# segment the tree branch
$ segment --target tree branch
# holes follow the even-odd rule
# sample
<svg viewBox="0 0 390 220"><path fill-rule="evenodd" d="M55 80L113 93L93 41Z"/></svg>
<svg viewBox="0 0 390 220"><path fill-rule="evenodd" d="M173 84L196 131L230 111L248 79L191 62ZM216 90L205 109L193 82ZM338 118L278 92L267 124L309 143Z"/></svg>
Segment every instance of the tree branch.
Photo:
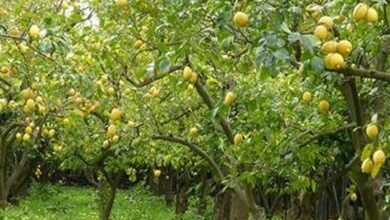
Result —
<svg viewBox="0 0 390 220"><path fill-rule="evenodd" d="M374 70L368 70L356 68L345 67L345 68L335 71L341 73L347 76L359 76L364 78L368 78L380 80L388 82L390 82L390 73L383 72Z"/></svg>
<svg viewBox="0 0 390 220"><path fill-rule="evenodd" d="M184 68L184 65L175 65L177 66L172 66L167 72L156 75L139 83L130 78L127 73L128 73L128 70L126 66L125 69L125 70L123 74L126 80L134 86L140 88L150 84L153 83L153 82L163 78L176 71Z"/></svg>
<svg viewBox="0 0 390 220"><path fill-rule="evenodd" d="M297 149L298 148L301 148L313 142L314 141L324 137L337 135L339 133L343 131L351 129L356 127L356 123L353 122L343 126L336 129L331 129L333 130L323 132L312 136L307 140L298 145ZM290 149L281 154L281 157L284 157L292 152L292 150Z"/></svg>
<svg viewBox="0 0 390 220"><path fill-rule="evenodd" d="M183 139L178 137L170 136L158 135L154 135L156 136L152 136L152 139L159 140L163 140L176 143L189 147L193 152L201 157L207 161L210 166L212 166L217 173L218 178L222 180L225 178L223 173L222 172L222 171L215 161L204 151L199 147L198 146Z"/></svg>

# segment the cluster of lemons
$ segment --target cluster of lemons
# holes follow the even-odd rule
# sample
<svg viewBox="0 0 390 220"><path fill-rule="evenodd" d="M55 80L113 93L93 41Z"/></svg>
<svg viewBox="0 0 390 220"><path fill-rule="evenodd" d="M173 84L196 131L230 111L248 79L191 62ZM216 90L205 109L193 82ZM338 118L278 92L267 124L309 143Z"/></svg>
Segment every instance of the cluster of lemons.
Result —
<svg viewBox="0 0 390 220"><path fill-rule="evenodd" d="M107 135L108 139L103 142L103 146L101 147L105 148L105 149L110 147L112 143L113 144L116 143L119 141L119 137L117 134L117 128L115 124L114 123L121 120L122 118L122 111L118 108L113 108L111 111L109 116L111 123L108 127L107 130Z"/></svg>
<svg viewBox="0 0 390 220"><path fill-rule="evenodd" d="M313 35L322 41L325 41L321 48L321 52L325 55L324 60L324 64L327 69L332 70L338 70L344 68L345 64L345 58L349 56L353 49L352 43L347 40L342 40L338 41L333 39L329 40L330 33L333 31L334 22L332 18L328 16L323 16L318 19L318 24L314 30ZM363 3L359 3L355 8L353 14L353 18L358 21L365 19L371 23L376 23L378 20L378 14L375 9L370 7ZM329 102L325 100L321 100L318 105L319 110L321 113L325 113L329 111L330 107ZM312 95L309 91L305 91L302 97L303 101L307 103L312 100ZM319 13L318 11L315 12Z"/></svg>
<svg viewBox="0 0 390 220"><path fill-rule="evenodd" d="M361 169L362 173L366 173L370 174L372 178L375 178L386 159L386 156L383 150L379 149L373 153L373 154L371 159L369 154L365 157L362 156L361 158L363 162L362 161ZM377 138L379 131L377 125L374 123L370 123L366 128L366 135L367 135L369 139L374 140ZM371 144L370 146L366 146L366 148L372 146Z"/></svg>
<svg viewBox="0 0 390 220"><path fill-rule="evenodd" d="M334 70L340 69L344 67L344 58L348 56L352 51L352 44L347 40L341 40L339 43L335 40L329 40L322 45L321 52L325 54L324 63L326 68ZM318 25L314 31L314 35L321 40L324 40L328 39L328 34L333 28L334 23L332 18L328 16L322 16L318 21Z"/></svg>
<svg viewBox="0 0 390 220"><path fill-rule="evenodd" d="M352 44L347 40L342 40L338 42L335 40L329 40L324 43L320 51L325 54L324 63L326 68L331 70L335 70L342 69L345 63L344 60L352 51ZM357 21L364 19L371 23L376 23L378 20L378 14L375 9L370 7L363 3L359 3L355 8L353 14L353 18ZM313 33L317 38L323 41L329 38L329 34L333 28L334 23L332 18L328 16L323 16L318 20L318 24Z"/></svg>

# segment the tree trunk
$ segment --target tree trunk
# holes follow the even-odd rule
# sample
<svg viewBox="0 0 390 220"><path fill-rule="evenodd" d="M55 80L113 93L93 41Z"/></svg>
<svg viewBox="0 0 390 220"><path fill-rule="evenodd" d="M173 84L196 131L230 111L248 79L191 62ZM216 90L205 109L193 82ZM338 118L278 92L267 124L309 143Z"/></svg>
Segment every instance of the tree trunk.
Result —
<svg viewBox="0 0 390 220"><path fill-rule="evenodd" d="M173 168L170 164L167 169L168 169L168 175L165 176L165 181L164 179L165 185L164 183L165 189L165 199L167 206L171 207L172 206L174 201L173 184L173 177L174 173Z"/></svg>
<svg viewBox="0 0 390 220"><path fill-rule="evenodd" d="M199 204L197 208L198 212L198 214L202 215L205 213L207 206L207 195L209 195L211 189L212 183L212 179L209 178L207 174L203 177L202 186L200 190L199 200Z"/></svg>
<svg viewBox="0 0 390 220"><path fill-rule="evenodd" d="M109 219L113 205L115 200L117 189L116 187L110 189L110 193L108 199L105 204L102 210L102 220L109 220Z"/></svg>
<svg viewBox="0 0 390 220"><path fill-rule="evenodd" d="M249 210L246 204L246 203L241 196L235 193L232 193L231 200L231 220L247 220L249 217Z"/></svg>
<svg viewBox="0 0 390 220"><path fill-rule="evenodd" d="M230 214L231 200L232 200L231 196L231 192L227 190L216 195L214 206L214 214L213 219L216 220L229 220L230 218Z"/></svg>

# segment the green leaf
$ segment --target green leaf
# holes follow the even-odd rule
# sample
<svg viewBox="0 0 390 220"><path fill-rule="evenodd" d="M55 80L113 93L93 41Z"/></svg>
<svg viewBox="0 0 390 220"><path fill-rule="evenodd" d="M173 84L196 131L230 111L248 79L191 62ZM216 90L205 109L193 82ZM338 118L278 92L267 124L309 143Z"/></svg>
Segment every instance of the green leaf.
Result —
<svg viewBox="0 0 390 220"><path fill-rule="evenodd" d="M294 42L295 42L299 40L300 40L301 36L300 33L296 32L293 32L288 35L288 40L293 43Z"/></svg>
<svg viewBox="0 0 390 220"><path fill-rule="evenodd" d="M285 60L289 58L289 53L287 49L283 48L282 48L278 50L273 53L274 57L279 58L277 59Z"/></svg>
<svg viewBox="0 0 390 220"><path fill-rule="evenodd" d="M314 72L320 74L318 73L322 73L324 69L324 64L322 59L316 56L311 59L311 67Z"/></svg>
<svg viewBox="0 0 390 220"><path fill-rule="evenodd" d="M373 166L370 174L372 178L375 178L379 172L382 165L383 164L374 164Z"/></svg>
<svg viewBox="0 0 390 220"><path fill-rule="evenodd" d="M281 30L287 33L291 33L291 30L290 30L285 22L283 22L280 27Z"/></svg>
<svg viewBox="0 0 390 220"><path fill-rule="evenodd" d="M360 156L361 161L363 161L368 158L369 158L371 154L374 147L373 144L367 144L364 148L361 154L361 158Z"/></svg>
<svg viewBox="0 0 390 220"><path fill-rule="evenodd" d="M170 67L170 62L167 58L163 58L160 62L159 64L159 68L163 73L168 72L168 71Z"/></svg>
<svg viewBox="0 0 390 220"><path fill-rule="evenodd" d="M313 54L313 48L319 45L321 43L312 35L301 35L300 40L301 44L303 45L306 50L310 52L310 54Z"/></svg>

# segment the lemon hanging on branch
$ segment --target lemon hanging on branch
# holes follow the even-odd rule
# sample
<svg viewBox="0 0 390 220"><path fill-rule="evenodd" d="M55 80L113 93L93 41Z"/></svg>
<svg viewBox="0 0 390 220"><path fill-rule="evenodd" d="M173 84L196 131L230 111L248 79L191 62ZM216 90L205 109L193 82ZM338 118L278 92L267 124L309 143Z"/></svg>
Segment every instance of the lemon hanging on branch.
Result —
<svg viewBox="0 0 390 220"><path fill-rule="evenodd" d="M240 12L236 12L236 14L235 14L233 19L234 23L237 27L243 27L247 26L249 19L248 15L243 12L239 11Z"/></svg>

